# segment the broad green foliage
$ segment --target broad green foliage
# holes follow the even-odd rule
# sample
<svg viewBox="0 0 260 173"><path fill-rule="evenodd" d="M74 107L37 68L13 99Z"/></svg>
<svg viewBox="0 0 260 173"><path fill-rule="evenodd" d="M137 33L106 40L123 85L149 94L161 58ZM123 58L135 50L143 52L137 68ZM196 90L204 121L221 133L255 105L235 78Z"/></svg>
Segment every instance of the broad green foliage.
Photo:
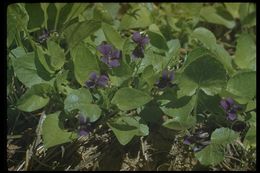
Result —
<svg viewBox="0 0 260 173"><path fill-rule="evenodd" d="M186 67L179 82L180 90L181 91L178 91L180 97L184 95L188 95L190 96L194 94L195 94L196 90L199 89L203 90L206 94L210 95L214 95L221 91L221 89L225 86L226 80L226 72L220 62L219 62L211 56L210 55L206 55L204 56L199 58L190 63L188 67Z"/></svg>
<svg viewBox="0 0 260 173"><path fill-rule="evenodd" d="M222 148L218 145L210 144L202 150L195 154L195 157L204 165L216 165L223 161L224 157L224 152Z"/></svg>
<svg viewBox="0 0 260 173"><path fill-rule="evenodd" d="M247 148L249 148L251 146L256 147L256 114L255 112L251 112L250 115L251 116L249 120L248 121L250 125L250 126L249 130L248 130L243 143L244 143Z"/></svg>
<svg viewBox="0 0 260 173"><path fill-rule="evenodd" d="M43 79L40 75L44 75L45 72L41 69L36 67L35 54L34 52L18 55L15 55L19 57L17 57L12 59L14 71L19 80L26 86L28 87L32 87L33 85L46 82L47 84L47 81ZM22 56L20 57L18 56Z"/></svg>
<svg viewBox="0 0 260 173"><path fill-rule="evenodd" d="M79 43L87 37L94 33L96 31L101 27L101 22L99 21L91 20L87 21L89 20L77 23L71 25L67 28L66 28L64 32L68 43L71 50L75 48Z"/></svg>
<svg viewBox="0 0 260 173"><path fill-rule="evenodd" d="M205 45L205 47L209 49L209 52L207 53L213 54L212 56L220 61L228 71L230 74L234 73L234 69L232 67L231 58L230 56L224 48L220 45L216 43L216 39L213 33L207 29L205 28L200 27L198 28L197 28L193 31L192 36L197 39Z"/></svg>
<svg viewBox="0 0 260 173"><path fill-rule="evenodd" d="M245 34L240 35L237 41L236 51L235 58L235 63L242 69L247 69L256 70L256 46L252 36L248 34L244 33Z"/></svg>
<svg viewBox="0 0 260 173"><path fill-rule="evenodd" d="M71 55L73 60L74 68L74 73L75 77L79 84L84 85L84 82L88 79L91 72L95 71L99 71L99 66L98 66L96 57L90 51L83 43L81 44L80 44L71 51Z"/></svg>
<svg viewBox="0 0 260 173"><path fill-rule="evenodd" d="M223 161L224 157L224 148L226 145L231 143L238 138L238 134L236 134L233 130L226 128L218 128L220 129L216 129L211 135L211 143L206 147L194 155L196 156L196 157L202 164L207 165L216 165Z"/></svg>
<svg viewBox="0 0 260 173"><path fill-rule="evenodd" d="M226 128L218 128L220 129L216 129L211 135L211 141L213 144L217 144L224 145L231 143L236 139L238 138L238 134L236 134L233 130Z"/></svg>
<svg viewBox="0 0 260 173"><path fill-rule="evenodd" d="M109 24L103 23L102 26L103 31L107 40L114 45L115 45L116 48L122 50L124 41L121 37L119 33L111 26Z"/></svg>
<svg viewBox="0 0 260 173"><path fill-rule="evenodd" d="M248 100L253 98L256 94L256 72L251 71L248 72L242 72L235 75L231 78L230 79L227 84L227 91L237 96L248 99Z"/></svg>
<svg viewBox="0 0 260 173"><path fill-rule="evenodd" d="M202 8L200 12L200 16L208 22L218 24L223 25L228 28L231 29L235 26L235 21L232 20L232 17L230 21L230 18L224 18L222 9L218 8L215 8L211 6L209 6L207 7Z"/></svg>
<svg viewBox="0 0 260 173"><path fill-rule="evenodd" d="M157 25L153 24L149 26L149 30L147 34L149 35L150 40L151 44L159 49L162 49L167 51L168 49L168 47L166 41L164 37L161 33Z"/></svg>
<svg viewBox="0 0 260 173"><path fill-rule="evenodd" d="M121 20L120 27L119 27L121 30L135 28L144 28L152 24L152 17L150 14L150 13L146 7L139 5L138 6L133 8L134 9L129 10L129 12L124 15Z"/></svg>
<svg viewBox="0 0 260 173"><path fill-rule="evenodd" d="M152 100L152 97L143 92L136 89L125 87L126 88L122 88L117 91L111 102L112 103L117 105L119 109L124 110L129 110L137 108L144 105L145 104Z"/></svg>
<svg viewBox="0 0 260 173"><path fill-rule="evenodd" d="M48 41L47 43L48 51L50 58L49 56L50 65L54 70L58 70L63 66L65 61L65 57L64 50L60 48L60 46L56 43L53 41Z"/></svg>
<svg viewBox="0 0 260 173"><path fill-rule="evenodd" d="M90 122L93 122L97 120L101 115L101 110L96 104L92 104L92 98L91 94L88 89L82 88L78 90L73 90L69 93L64 101L64 109L69 112L75 110L79 110L82 115L89 119Z"/></svg>
<svg viewBox="0 0 260 173"><path fill-rule="evenodd" d="M130 142L133 137L136 136L144 136L148 135L149 131L148 130L148 126L144 124L140 123L140 117L131 117L123 116L114 119L110 122L108 122L108 125L112 130L116 136L119 142L123 145L125 145Z"/></svg>
<svg viewBox="0 0 260 173"><path fill-rule="evenodd" d="M48 104L50 98L49 97L47 94L51 94L50 93L52 89L50 85L48 84L38 84L34 85L20 98L17 104L17 108L23 111L27 112L31 112L42 108Z"/></svg>
<svg viewBox="0 0 260 173"><path fill-rule="evenodd" d="M69 132L64 129L60 126L59 119L61 113L60 112L56 112L48 115L46 115L46 118L43 123L42 128L42 135L43 139L44 147L48 148L61 144L69 142L77 138L77 134L73 132Z"/></svg>
<svg viewBox="0 0 260 173"><path fill-rule="evenodd" d="M195 156L201 164L208 166L218 164L225 159L227 145L240 140L244 145L246 149L256 147L256 5L252 3L93 3L16 3L8 6L7 13L7 90L8 110L28 112L32 115L47 112L46 118L43 123L42 136L45 148L49 148L75 140L80 134L87 124L92 124L86 128L95 134L95 128L101 125L106 128L110 128L120 144L126 145L136 138L147 135L156 128L175 132L182 137L191 135L202 127L208 129L210 144L195 152ZM230 114L228 106L237 104L242 108L238 110L232 110L237 113L234 121L229 119ZM241 121L248 125L239 132L232 125ZM227 105L227 100L235 102ZM13 116L13 112L8 112L8 116Z"/></svg>

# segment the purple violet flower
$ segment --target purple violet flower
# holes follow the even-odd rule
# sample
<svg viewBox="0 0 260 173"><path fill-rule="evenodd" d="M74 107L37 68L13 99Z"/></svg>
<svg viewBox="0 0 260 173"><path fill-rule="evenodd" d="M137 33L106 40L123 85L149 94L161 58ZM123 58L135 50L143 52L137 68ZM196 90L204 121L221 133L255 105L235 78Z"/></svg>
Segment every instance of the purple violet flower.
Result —
<svg viewBox="0 0 260 173"><path fill-rule="evenodd" d="M121 65L120 64L119 59L120 61L122 54L121 56L121 51L117 50L118 49L113 49L113 46L109 44L103 42L102 44L97 47L97 50L102 54L104 55L101 57L101 61L106 64L107 64L109 68L117 67Z"/></svg>
<svg viewBox="0 0 260 173"><path fill-rule="evenodd" d="M40 43L42 43L49 38L50 34L50 32L46 29L44 29L42 33L43 34L39 36L38 39Z"/></svg>
<svg viewBox="0 0 260 173"><path fill-rule="evenodd" d="M227 119L233 121L237 119L237 113L241 108L240 106L236 104L232 98L228 98L224 99L220 101L220 105L226 113L227 117Z"/></svg>
<svg viewBox="0 0 260 173"><path fill-rule="evenodd" d="M149 43L149 41L150 41L148 37L146 36L141 35L139 32L134 32L132 36L132 39L137 45L132 53L132 57L133 59L142 58L144 57L144 51L145 45Z"/></svg>
<svg viewBox="0 0 260 173"><path fill-rule="evenodd" d="M161 89L162 89L168 86L172 86L174 84L170 83L174 80L174 73L173 71L163 70L162 75L158 81L156 82L156 86Z"/></svg>
<svg viewBox="0 0 260 173"><path fill-rule="evenodd" d="M86 136L88 135L90 131L89 129L91 125L92 124L88 123L88 121L86 117L81 114L79 114L79 126L78 135L81 136Z"/></svg>
<svg viewBox="0 0 260 173"><path fill-rule="evenodd" d="M96 72L92 72L90 75L89 80L87 80L85 84L87 86L85 87L91 88L102 87L106 87L108 84L109 79L108 76L104 75L102 75L98 76Z"/></svg>

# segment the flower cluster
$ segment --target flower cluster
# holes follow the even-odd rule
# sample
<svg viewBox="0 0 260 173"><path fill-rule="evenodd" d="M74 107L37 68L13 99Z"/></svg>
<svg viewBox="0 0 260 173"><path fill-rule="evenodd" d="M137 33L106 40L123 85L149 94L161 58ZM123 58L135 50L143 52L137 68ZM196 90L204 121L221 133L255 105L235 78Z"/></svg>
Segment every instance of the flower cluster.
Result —
<svg viewBox="0 0 260 173"><path fill-rule="evenodd" d="M204 132L204 131L200 129L201 130L199 130L193 134L185 137L183 143L187 145L191 145L194 144L192 148L194 152L195 152L199 151L205 147L210 144L209 135L209 133L208 132Z"/></svg>
<svg viewBox="0 0 260 173"><path fill-rule="evenodd" d="M132 39L137 45L133 51L132 54L132 58L134 59L139 58L143 58L144 56L144 51L145 45L149 43L149 38L145 36L143 36L138 32L134 32L132 38Z"/></svg>
<svg viewBox="0 0 260 173"><path fill-rule="evenodd" d="M40 43L42 43L47 40L50 36L50 32L46 29L44 29L42 33L43 34L39 36L38 39Z"/></svg>
<svg viewBox="0 0 260 173"><path fill-rule="evenodd" d="M89 134L90 130L90 128L91 124L89 123L88 122L86 117L80 114L79 115L79 126L78 135L81 136L87 136Z"/></svg>
<svg viewBox="0 0 260 173"><path fill-rule="evenodd" d="M162 89L168 86L172 86L173 85L172 82L174 79L174 72L172 71L167 70L163 70L162 75L158 81L157 81L155 85L159 88Z"/></svg>
<svg viewBox="0 0 260 173"><path fill-rule="evenodd" d="M104 42L102 44L97 47L98 51L104 56L101 57L101 61L108 65L109 68L117 67L120 66L120 62L118 61L120 60L122 55L121 56L121 51L118 50L113 48L113 46Z"/></svg>
<svg viewBox="0 0 260 173"><path fill-rule="evenodd" d="M92 72L90 75L89 80L87 80L85 84L86 84L86 87L91 88L102 87L106 87L108 84L108 80L109 80L108 76L104 75L100 75L100 77L96 72Z"/></svg>
<svg viewBox="0 0 260 173"><path fill-rule="evenodd" d="M242 108L239 105L235 104L234 100L231 98L228 98L224 99L220 101L220 105L224 110L226 113L228 121L229 120L233 121L237 119L237 112Z"/></svg>

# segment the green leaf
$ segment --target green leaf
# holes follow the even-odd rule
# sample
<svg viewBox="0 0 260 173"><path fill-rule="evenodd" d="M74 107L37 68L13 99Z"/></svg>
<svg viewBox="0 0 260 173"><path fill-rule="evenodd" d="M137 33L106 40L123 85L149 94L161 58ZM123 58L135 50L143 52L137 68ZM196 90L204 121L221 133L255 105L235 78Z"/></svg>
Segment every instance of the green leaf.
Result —
<svg viewBox="0 0 260 173"><path fill-rule="evenodd" d="M88 80L90 73L95 71L98 72L99 70L98 62L97 61L96 56L92 54L88 48L82 43L80 44L72 50L71 51L71 55L73 59L74 69L74 73L75 77L79 84L83 86L86 81Z"/></svg>
<svg viewBox="0 0 260 173"><path fill-rule="evenodd" d="M150 12L146 7L142 6L141 6L133 9L126 14L122 17L119 29L122 30L124 30L134 28L143 28L147 27L153 23L153 21Z"/></svg>
<svg viewBox="0 0 260 173"><path fill-rule="evenodd" d="M203 7L200 12L200 16L208 22L211 23L223 25L230 29L231 29L235 26L235 22L233 20L229 20L225 18L221 15L221 12L217 11L216 8L215 8L211 6L205 6L207 7Z"/></svg>
<svg viewBox="0 0 260 173"><path fill-rule="evenodd" d="M218 145L210 144L200 151L196 153L195 152L195 157L199 160L201 164L208 166L208 165L212 165L214 166L218 164L224 160L224 152L222 148Z"/></svg>
<svg viewBox="0 0 260 173"><path fill-rule="evenodd" d="M64 51L58 44L53 41L48 40L47 42L48 52L50 56L50 63L51 67L55 70L58 70L64 65L65 61L65 56Z"/></svg>
<svg viewBox="0 0 260 173"><path fill-rule="evenodd" d="M131 141L134 136L144 136L148 135L149 131L149 129L147 125L141 123L140 121L140 117L133 117L121 116L123 117L118 117L108 122L108 125L111 129L117 138L120 143L120 144L125 145Z"/></svg>
<svg viewBox="0 0 260 173"><path fill-rule="evenodd" d="M110 25L105 23L102 23L102 28L106 38L108 42L112 44L118 49L122 50L123 48L124 41L121 37L119 33Z"/></svg>
<svg viewBox="0 0 260 173"><path fill-rule="evenodd" d="M66 39L69 45L71 51L77 44L78 44L83 40L94 33L96 31L101 27L101 23L100 21L90 20L85 20L87 21L79 22L78 22L69 26L70 27L66 28L64 32L65 34Z"/></svg>
<svg viewBox="0 0 260 173"><path fill-rule="evenodd" d="M101 114L101 109L97 106L99 105L91 104L91 103L93 99L89 90L84 88L81 88L77 90L73 90L69 93L64 101L64 109L68 112L78 109L82 115L89 119L90 122L94 122L99 118Z"/></svg>
<svg viewBox="0 0 260 173"><path fill-rule="evenodd" d="M111 85L116 86L121 86L124 82L130 78L133 72L132 68L127 64L123 61L120 61L120 66L116 68L114 68L112 74L109 74L110 82L111 80Z"/></svg>
<svg viewBox="0 0 260 173"><path fill-rule="evenodd" d="M250 112L251 117L248 121L250 125L250 127L247 132L246 134L243 142L246 147L249 148L250 146L255 147L256 147L256 113L254 112Z"/></svg>
<svg viewBox="0 0 260 173"><path fill-rule="evenodd" d="M9 5L7 10L9 14L9 17L13 18L16 22L17 23L16 26L19 31L24 30L25 27L26 29L28 24L29 18L29 17L25 8L24 9L24 5L20 3L14 3Z"/></svg>
<svg viewBox="0 0 260 173"><path fill-rule="evenodd" d="M44 14L42 9L39 3L25 3L25 7L28 14L29 15L28 30L33 30L33 31L41 29L42 23L43 25L44 18Z"/></svg>
<svg viewBox="0 0 260 173"><path fill-rule="evenodd" d="M77 17L82 13L84 12L87 7L88 4L84 3L73 3L73 4L67 18L64 23L66 23L71 20Z"/></svg>
<svg viewBox="0 0 260 173"><path fill-rule="evenodd" d="M16 19L14 15L10 13L10 10L8 10L7 13L7 22L8 20L7 25L7 47L9 47L12 43L15 37L17 29L17 24Z"/></svg>
<svg viewBox="0 0 260 173"><path fill-rule="evenodd" d="M177 114L177 116L171 119L166 120L162 125L165 127L170 128L168 129L179 130L185 130L190 128L194 126L195 124L196 126L196 117L191 115L182 116L180 115L178 116Z"/></svg>
<svg viewBox="0 0 260 173"><path fill-rule="evenodd" d="M242 98L246 98L249 100L253 98L256 94L256 72L252 71L250 72L242 72L235 75L228 81L227 86L227 91L237 96L244 97Z"/></svg>
<svg viewBox="0 0 260 173"><path fill-rule="evenodd" d="M165 114L171 117L182 116L180 117L185 117L189 116L193 109L195 105L195 96L191 97L183 97L178 99L174 99L169 103L161 107L160 107Z"/></svg>
<svg viewBox="0 0 260 173"><path fill-rule="evenodd" d="M163 113L159 107L159 105L158 104L154 102L149 102L151 103L148 103L140 113L141 118L147 122L154 123L160 123L160 122L162 118Z"/></svg>
<svg viewBox="0 0 260 173"><path fill-rule="evenodd" d="M56 112L46 116L46 118L43 123L42 130L42 134L44 147L48 148L65 143L70 142L75 139L77 138L77 134L74 132L69 132L61 128L59 124L60 124L59 119L60 112Z"/></svg>
<svg viewBox="0 0 260 173"><path fill-rule="evenodd" d="M216 44L216 39L213 33L207 29L205 28L199 27L193 31L192 36L202 42L206 48L207 48L211 51L208 51L202 48L198 48L202 50L197 50L195 48L195 57L197 57L192 59L194 59L198 58L199 57L203 54L211 54L212 56L213 57L217 59L223 64L230 74L232 74L234 73L234 69L233 69L231 60L232 60L229 54L224 48L224 47L218 44ZM201 55L196 53L198 53L201 51Z"/></svg>
<svg viewBox="0 0 260 173"><path fill-rule="evenodd" d="M171 40L167 42L167 46L169 47L169 50L170 51L166 52L167 59L172 59L176 60L178 55L179 55L179 50L181 47L179 39L175 39ZM170 63L169 65L171 65Z"/></svg>
<svg viewBox="0 0 260 173"><path fill-rule="evenodd" d="M216 144L222 145L224 146L233 142L239 137L239 134L232 130L231 129L222 127L223 128L219 128L212 132L211 137L211 143Z"/></svg>
<svg viewBox="0 0 260 173"><path fill-rule="evenodd" d="M110 14L107 9L104 8L103 4L99 3L95 4L95 6L93 12L93 19L102 21L109 24L113 24L113 19L111 15Z"/></svg>
<svg viewBox="0 0 260 173"><path fill-rule="evenodd" d="M224 66L227 71L228 71L230 75L234 74L235 72L234 68L232 66L232 59L228 52L225 49L222 45L217 44L212 48L211 52L215 55L214 57L220 61Z"/></svg>
<svg viewBox="0 0 260 173"><path fill-rule="evenodd" d="M180 90L178 92L178 97L182 97L185 93L188 97L189 96L193 95L195 93L196 89L200 89L204 91L207 95L215 95L219 93L225 85L226 83L226 72L222 64L210 55L205 55L195 60L186 67L178 82Z"/></svg>
<svg viewBox="0 0 260 173"><path fill-rule="evenodd" d="M31 112L42 108L48 104L50 98L45 94L49 94L52 89L52 87L48 84L37 84L35 85L34 85L28 90L26 92L18 101L17 106L18 109L27 112Z"/></svg>
<svg viewBox="0 0 260 173"><path fill-rule="evenodd" d="M49 63L48 59L49 61L47 54L42 48L42 47L36 45L36 57L44 68L48 73L54 73L54 70L50 67Z"/></svg>
<svg viewBox="0 0 260 173"><path fill-rule="evenodd" d="M146 67L143 71L141 77L148 85L148 88L147 89L149 90L153 88L155 83L156 83L156 80L158 80L159 76L157 73L156 75L152 65L150 65Z"/></svg>
<svg viewBox="0 0 260 173"><path fill-rule="evenodd" d="M161 33L157 25L153 24L149 26L149 31L147 33L149 37L150 41L150 43L154 46L159 49L166 50L166 52L169 48L168 47L165 39Z"/></svg>
<svg viewBox="0 0 260 173"><path fill-rule="evenodd" d="M201 42L210 47L213 46L215 46L216 42L216 40L215 36L212 32L205 28L201 27L200 27L198 28L197 28L193 31L192 36L200 40Z"/></svg>
<svg viewBox="0 0 260 173"><path fill-rule="evenodd" d="M72 110L77 108L81 106L79 105L82 104L91 103L93 99L91 94L88 89L82 88L81 88L77 90L73 90L69 93L64 101L64 109L67 111L72 111Z"/></svg>
<svg viewBox="0 0 260 173"><path fill-rule="evenodd" d="M231 15L232 13L233 18L239 18L239 8L241 3L224 3L226 8Z"/></svg>
<svg viewBox="0 0 260 173"><path fill-rule="evenodd" d="M246 112L256 109L256 100L250 100L247 105L246 108L245 112Z"/></svg>
<svg viewBox="0 0 260 173"><path fill-rule="evenodd" d="M121 7L119 3L113 3L109 2L111 3L103 3L103 6L113 18L113 19L117 19L116 18L118 14L118 12Z"/></svg>
<svg viewBox="0 0 260 173"><path fill-rule="evenodd" d="M247 145L247 149L249 146L256 147L256 130L257 130L255 126L251 126L247 132L243 142L246 147Z"/></svg>
<svg viewBox="0 0 260 173"><path fill-rule="evenodd" d="M254 41L252 36L248 34L244 33L245 34L240 35L237 41L236 51L234 60L237 65L242 69L249 69L256 70L256 45Z"/></svg>
<svg viewBox="0 0 260 173"><path fill-rule="evenodd" d="M143 92L136 89L132 88L125 87L118 90L114 96L111 102L112 104L116 104L119 108L120 109L125 111L128 110L134 109L144 105L145 104L152 100L152 97Z"/></svg>
<svg viewBox="0 0 260 173"><path fill-rule="evenodd" d="M44 14L44 23L43 24L46 29L48 28L48 15L47 10L50 4L48 3L40 3L42 9Z"/></svg>
<svg viewBox="0 0 260 173"><path fill-rule="evenodd" d="M67 4L65 3L54 3L55 6L58 11L59 11Z"/></svg>
<svg viewBox="0 0 260 173"><path fill-rule="evenodd" d="M40 69L37 69L35 63L35 56L34 52L31 52L18 58L12 59L14 71L19 80L26 86L29 87L33 86L35 84L44 83L48 83L47 81L41 78L38 74L38 73Z"/></svg>

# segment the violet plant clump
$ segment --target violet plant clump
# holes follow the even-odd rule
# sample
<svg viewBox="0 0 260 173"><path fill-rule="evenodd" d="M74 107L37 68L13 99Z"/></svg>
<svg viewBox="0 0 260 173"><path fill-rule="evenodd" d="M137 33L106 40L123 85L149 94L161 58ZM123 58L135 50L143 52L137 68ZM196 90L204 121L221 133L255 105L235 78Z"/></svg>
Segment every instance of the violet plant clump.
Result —
<svg viewBox="0 0 260 173"><path fill-rule="evenodd" d="M97 47L97 49L103 56L101 57L101 61L106 64L109 68L114 68L120 66L120 61L118 61L122 58L122 54L120 50L113 48L114 47L110 44L108 44L104 42L102 44Z"/></svg>
<svg viewBox="0 0 260 173"><path fill-rule="evenodd" d="M223 109L225 112L227 116L227 119L231 121L233 121L237 119L237 114L240 109L241 111L241 107L237 104L235 103L233 99L229 97L229 98L224 99L220 101L220 105Z"/></svg>
<svg viewBox="0 0 260 173"><path fill-rule="evenodd" d="M99 87L103 88L107 86L108 84L109 79L107 75L99 75L95 72L92 72L89 77L89 81L88 79L85 83L85 86L88 88L95 88Z"/></svg>
<svg viewBox="0 0 260 173"><path fill-rule="evenodd" d="M164 70L163 69L162 75L158 81L157 81L155 85L160 89L163 89L167 87L167 86L169 87L173 86L172 80L173 82L174 78L174 71Z"/></svg>
<svg viewBox="0 0 260 173"><path fill-rule="evenodd" d="M79 122L79 126L78 135L81 136L87 136L90 132L90 125L92 124L88 123L88 122L86 117L80 114L79 113L79 118L78 116Z"/></svg>
<svg viewBox="0 0 260 173"><path fill-rule="evenodd" d="M142 58L144 57L144 51L145 47L149 42L149 38L146 36L142 35L138 32L134 32L132 36L132 39L137 45L133 51L132 53L132 57L133 59Z"/></svg>
<svg viewBox="0 0 260 173"><path fill-rule="evenodd" d="M192 145L192 148L194 152L197 152L201 150L206 147L206 146L210 144L209 135L209 133L202 130L197 130L196 132L190 135L185 136L183 142L183 144L190 145Z"/></svg>

